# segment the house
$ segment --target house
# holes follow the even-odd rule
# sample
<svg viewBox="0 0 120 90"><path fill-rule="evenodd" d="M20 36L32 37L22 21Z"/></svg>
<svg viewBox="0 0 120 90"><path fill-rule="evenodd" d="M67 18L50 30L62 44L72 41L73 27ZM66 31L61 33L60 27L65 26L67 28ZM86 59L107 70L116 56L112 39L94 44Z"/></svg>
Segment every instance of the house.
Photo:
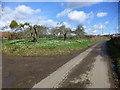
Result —
<svg viewBox="0 0 120 90"><path fill-rule="evenodd" d="M0 31L0 39L8 39L9 36L9 32L5 31Z"/></svg>

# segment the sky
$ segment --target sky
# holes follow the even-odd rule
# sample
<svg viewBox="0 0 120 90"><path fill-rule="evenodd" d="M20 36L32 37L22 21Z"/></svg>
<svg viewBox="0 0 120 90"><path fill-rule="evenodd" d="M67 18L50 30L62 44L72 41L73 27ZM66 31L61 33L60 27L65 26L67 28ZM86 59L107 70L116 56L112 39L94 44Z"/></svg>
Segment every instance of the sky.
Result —
<svg viewBox="0 0 120 90"><path fill-rule="evenodd" d="M2 9L0 13L1 15L0 25L0 29L2 29L3 31L2 27L6 26L10 24L11 20L15 20L19 23L29 22L30 24L34 25L36 24L46 26L51 28L54 27L58 26L59 21L60 22L63 22L65 26L72 29L73 30L75 30L78 25L82 25L86 28L85 29L86 34L98 35L105 34L113 34L119 32L117 31L118 27L118 2L78 2L69 2L29 2L8 2L4 0L2 2ZM8 28L6 29L3 30L7 31L9 31L12 29ZM102 0L97 0L100 1Z"/></svg>

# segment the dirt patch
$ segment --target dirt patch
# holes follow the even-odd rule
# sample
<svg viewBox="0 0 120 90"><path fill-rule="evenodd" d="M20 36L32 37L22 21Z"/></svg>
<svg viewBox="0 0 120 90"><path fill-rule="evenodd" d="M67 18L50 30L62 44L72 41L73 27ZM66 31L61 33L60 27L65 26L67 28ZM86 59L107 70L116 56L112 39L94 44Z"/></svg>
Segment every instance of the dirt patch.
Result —
<svg viewBox="0 0 120 90"><path fill-rule="evenodd" d="M83 51L87 49L87 48L85 49L80 50L76 51L72 52L74 53L64 55L48 56L31 57L14 56L10 56L3 54L2 57L2 77L3 75L2 80L3 81L2 84L3 88L29 88L33 87L33 85L37 83L59 68L61 66L76 56Z"/></svg>

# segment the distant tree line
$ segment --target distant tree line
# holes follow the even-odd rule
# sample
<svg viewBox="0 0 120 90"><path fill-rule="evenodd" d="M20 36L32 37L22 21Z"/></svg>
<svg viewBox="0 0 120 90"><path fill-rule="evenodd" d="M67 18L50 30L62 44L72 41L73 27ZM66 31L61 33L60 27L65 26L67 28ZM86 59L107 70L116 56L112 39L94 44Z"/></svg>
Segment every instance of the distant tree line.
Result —
<svg viewBox="0 0 120 90"><path fill-rule="evenodd" d="M28 38L32 38L32 42L36 42L37 40L37 38L42 38L46 37L53 38L63 38L65 41L67 38L71 38L73 37L77 38L81 38L85 37L85 27L84 29L83 25L78 25L76 29L74 30L72 30L64 25L63 22L61 25L51 28L46 27L41 25L31 25L31 24L27 22L18 24L17 21L13 20L12 20L9 26L13 31L13 33L12 31L9 37L9 39L17 39Z"/></svg>

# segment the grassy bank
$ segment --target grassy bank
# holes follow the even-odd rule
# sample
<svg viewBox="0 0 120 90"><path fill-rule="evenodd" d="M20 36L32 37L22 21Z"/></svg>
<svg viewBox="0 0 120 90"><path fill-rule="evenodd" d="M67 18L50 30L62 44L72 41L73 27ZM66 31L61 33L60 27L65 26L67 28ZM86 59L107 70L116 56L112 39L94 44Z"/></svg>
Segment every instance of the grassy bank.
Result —
<svg viewBox="0 0 120 90"><path fill-rule="evenodd" d="M113 38L109 41L108 40L107 46L108 44L108 50L114 61L117 67L117 70L120 75L120 37L115 37Z"/></svg>
<svg viewBox="0 0 120 90"><path fill-rule="evenodd" d="M95 42L90 41L86 39L68 39L65 41L61 40L63 39L53 38L42 38L38 39L38 42L30 42L31 39L25 39L17 40L13 40L3 43L2 49L3 47L3 52L11 55L29 56L43 56L63 54L71 53L72 51L79 50L83 48L85 48L90 45L94 44Z"/></svg>

